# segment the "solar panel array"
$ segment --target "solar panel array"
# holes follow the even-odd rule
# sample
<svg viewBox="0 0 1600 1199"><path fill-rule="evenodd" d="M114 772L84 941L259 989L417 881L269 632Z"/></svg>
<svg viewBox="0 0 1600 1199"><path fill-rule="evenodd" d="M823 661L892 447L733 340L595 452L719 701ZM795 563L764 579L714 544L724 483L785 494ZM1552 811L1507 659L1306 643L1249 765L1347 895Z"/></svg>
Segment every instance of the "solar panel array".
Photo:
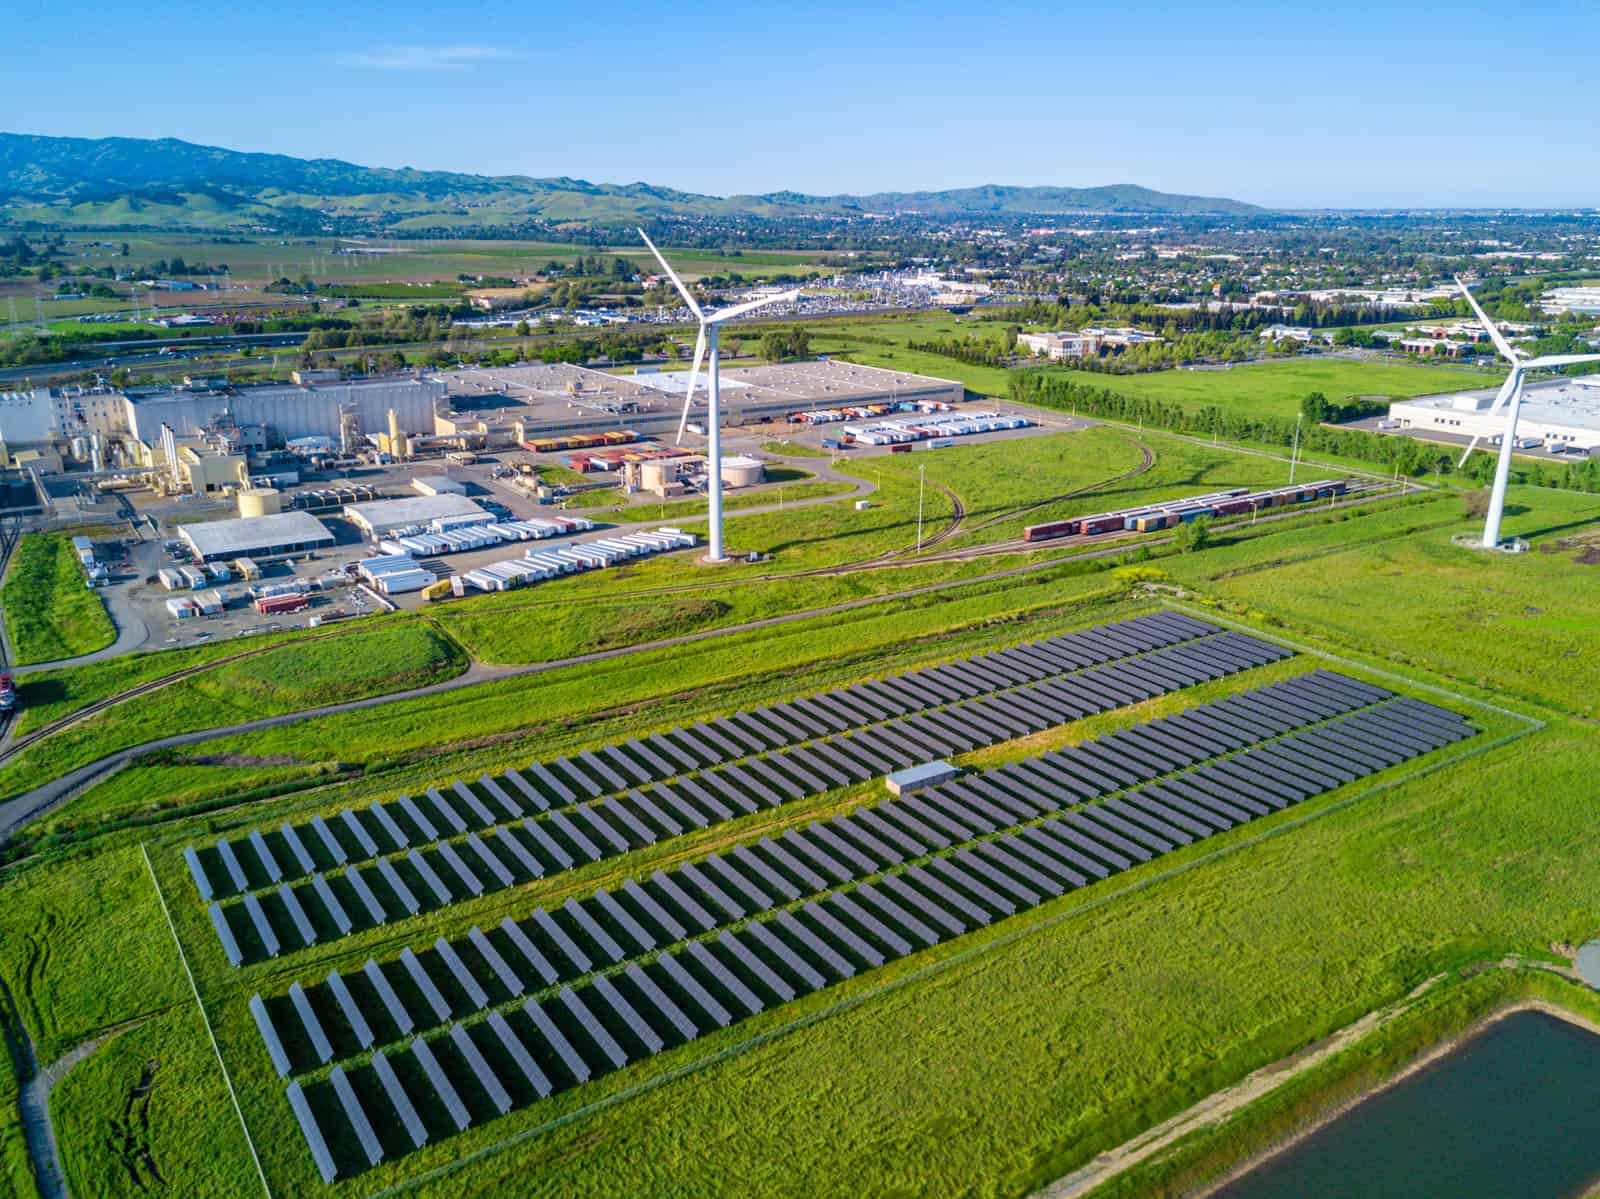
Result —
<svg viewBox="0 0 1600 1199"><path fill-rule="evenodd" d="M347 918L353 912L364 929L641 848L689 827L702 828L829 790L840 782L860 782L936 755L954 755L1282 659L1289 651L1254 638L1216 631L1187 617L1173 627L1151 617L1112 626L1125 657L1099 666L961 700L954 704L719 764L685 775L495 827L487 839L485 819L499 819L483 804L452 804L431 787L424 800L435 815L447 812L455 839L395 847L391 856L355 863L336 875L317 873L290 889L326 941L358 930ZM268 954L262 924L237 928L242 962ZM335 891L347 894L336 914L322 918L317 904ZM595 771L589 790L624 781L617 770ZM967 662L940 668L957 676L978 669ZM409 799L394 811L419 812L418 801ZM347 808L332 825L347 824L357 817ZM971 681L968 689L1005 682L995 674L986 683ZM1001 654L1043 655L1036 646ZM1041 655L1032 659L1035 672L1050 669ZM283 900L268 893L268 909L276 911ZM727 722L739 725L746 713Z"/></svg>
<svg viewBox="0 0 1600 1199"><path fill-rule="evenodd" d="M1475 734L1477 729L1454 713L1333 672L1318 670L1125 729L731 849L630 884L446 942L419 956L404 950L398 966L423 973L445 1007L418 999L406 1019L429 1031L410 1042L419 1068L406 1074L405 1102L462 1128L705 1035L714 1030L1255 819ZM277 998L256 1019L269 1048L290 1057L289 1075L316 1069L305 1029L281 1027L291 1011ZM362 1109L382 1126L391 1104L402 1127L407 1120L382 1079L356 1071ZM393 1055L411 1032L387 1013L369 983L368 1022ZM314 1128L306 1135L314 1156L321 1136L343 1149L347 1169L362 1167L360 1133ZM307 993L330 1025L337 1020L338 998L315 986ZM334 1056L357 1056L360 1034L339 1027ZM392 977L397 964L368 963L367 974ZM535 977L541 992L529 998L516 984ZM457 967L476 979L476 995L464 985Z"/></svg>

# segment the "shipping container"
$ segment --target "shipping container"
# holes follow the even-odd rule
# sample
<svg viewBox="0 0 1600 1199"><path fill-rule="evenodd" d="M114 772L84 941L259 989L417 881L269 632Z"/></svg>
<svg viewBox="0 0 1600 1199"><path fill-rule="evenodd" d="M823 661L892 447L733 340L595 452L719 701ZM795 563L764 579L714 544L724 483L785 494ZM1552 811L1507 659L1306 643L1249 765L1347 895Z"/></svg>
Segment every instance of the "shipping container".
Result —
<svg viewBox="0 0 1600 1199"><path fill-rule="evenodd" d="M260 597L255 600L255 607L259 615L275 615L297 612L309 606L309 599L301 593L284 593Z"/></svg>

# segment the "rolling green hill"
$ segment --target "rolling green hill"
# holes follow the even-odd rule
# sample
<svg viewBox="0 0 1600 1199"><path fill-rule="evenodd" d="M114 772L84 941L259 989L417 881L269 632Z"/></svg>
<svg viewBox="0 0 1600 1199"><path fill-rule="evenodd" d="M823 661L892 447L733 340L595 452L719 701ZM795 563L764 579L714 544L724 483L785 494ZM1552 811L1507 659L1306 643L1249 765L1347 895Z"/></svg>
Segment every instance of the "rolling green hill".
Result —
<svg viewBox="0 0 1600 1199"><path fill-rule="evenodd" d="M239 152L172 139L68 138L0 133L0 219L70 226L243 228L255 225L280 226L334 220L364 220L396 230L422 226L509 225L530 220L608 224L663 217L770 218L892 213L941 217L1121 213L1246 215L1263 211L1235 200L1168 194L1129 184L1087 188L987 186L940 191L821 196L790 192L720 197L683 192L644 183L602 184L564 177L540 178L365 167L337 160Z"/></svg>

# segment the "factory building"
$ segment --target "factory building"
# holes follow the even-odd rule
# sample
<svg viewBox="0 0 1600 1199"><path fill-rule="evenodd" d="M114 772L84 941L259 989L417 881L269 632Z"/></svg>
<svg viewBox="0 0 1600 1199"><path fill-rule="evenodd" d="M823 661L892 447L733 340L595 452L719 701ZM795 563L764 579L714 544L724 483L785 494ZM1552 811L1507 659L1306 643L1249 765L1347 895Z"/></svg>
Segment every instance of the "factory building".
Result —
<svg viewBox="0 0 1600 1199"><path fill-rule="evenodd" d="M320 520L306 512L288 512L275 514L179 525L179 536L202 562L228 561L248 556L256 561L332 547L335 537Z"/></svg>
<svg viewBox="0 0 1600 1199"><path fill-rule="evenodd" d="M392 409L401 431L410 434L432 434L436 402L446 394L442 382L410 376L303 385L264 385L201 391L130 392L127 396L127 431L137 440L151 442L165 423L182 436L195 436L216 425L272 425L284 439L312 436L341 437L341 411L352 412L361 429L369 433L389 428Z"/></svg>
<svg viewBox="0 0 1600 1199"><path fill-rule="evenodd" d="M465 496L448 494L424 495L345 505L343 515L367 537L375 540L393 534L426 528L437 525L467 525L493 522L493 515Z"/></svg>
<svg viewBox="0 0 1600 1199"><path fill-rule="evenodd" d="M1524 448L1543 448L1586 453L1600 449L1600 377L1587 376L1526 385L1521 403L1517 431L1518 441L1528 443ZM1466 438L1479 437L1494 445L1505 429L1505 410L1489 415L1497 390L1492 388L1456 393L1419 397L1390 404L1388 428L1442 433Z"/></svg>

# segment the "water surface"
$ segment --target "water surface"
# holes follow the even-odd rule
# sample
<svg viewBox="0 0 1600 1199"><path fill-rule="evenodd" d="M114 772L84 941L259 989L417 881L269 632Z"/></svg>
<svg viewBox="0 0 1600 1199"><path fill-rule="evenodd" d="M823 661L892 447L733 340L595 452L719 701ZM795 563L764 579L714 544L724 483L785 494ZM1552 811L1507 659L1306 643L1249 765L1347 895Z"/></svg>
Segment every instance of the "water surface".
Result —
<svg viewBox="0 0 1600 1199"><path fill-rule="evenodd" d="M1600 1175L1600 1036L1538 1011L1524 1011L1499 1020L1439 1060L1387 1090L1364 1100L1317 1132L1219 1191L1217 1199L1344 1199L1557 1199L1580 1194Z"/></svg>

